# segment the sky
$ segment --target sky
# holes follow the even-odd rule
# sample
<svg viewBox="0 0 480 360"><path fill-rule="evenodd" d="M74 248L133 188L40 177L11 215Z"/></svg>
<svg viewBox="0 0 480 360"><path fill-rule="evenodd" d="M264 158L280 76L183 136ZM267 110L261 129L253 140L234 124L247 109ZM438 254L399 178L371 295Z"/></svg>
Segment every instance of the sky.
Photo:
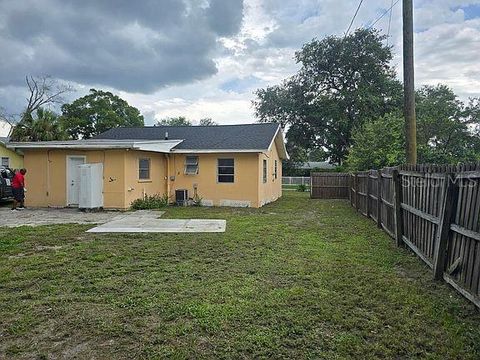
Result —
<svg viewBox="0 0 480 360"><path fill-rule="evenodd" d="M358 5L358 0L84 0L0 0L0 106L9 114L19 113L25 105L25 75L49 75L58 81L72 84L76 91L69 94L67 100L72 100L87 93L90 88L110 90L141 110L147 126L164 117L181 116L194 120L208 117L221 124L251 123L256 121L251 103L256 89L276 84L295 73L300 66L294 62L294 54L308 41L330 35L343 36ZM414 0L416 86L443 83L452 87L462 100L480 96L480 1L444 0ZM389 34L388 42L395 54L393 62L401 78L401 0L392 9L390 30L388 13L374 26L385 34ZM361 7L352 28L368 27L396 1L389 0L365 0ZM0 123L0 136L6 131Z"/></svg>

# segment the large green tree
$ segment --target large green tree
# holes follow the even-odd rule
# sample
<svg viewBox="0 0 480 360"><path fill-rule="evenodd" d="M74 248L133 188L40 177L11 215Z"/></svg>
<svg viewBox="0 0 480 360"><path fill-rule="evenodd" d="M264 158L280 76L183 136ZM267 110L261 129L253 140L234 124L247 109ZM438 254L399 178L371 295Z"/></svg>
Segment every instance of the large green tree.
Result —
<svg viewBox="0 0 480 360"><path fill-rule="evenodd" d="M11 141L42 141L63 140L67 138L67 136L60 123L58 117L54 112L42 108L38 108L35 112L24 113L22 118L19 123L14 126L11 136Z"/></svg>
<svg viewBox="0 0 480 360"><path fill-rule="evenodd" d="M424 86L416 92L417 128L418 162L425 163L450 164L459 162L480 161L480 139L477 132L480 127L480 99L471 99L467 105L459 100L452 90L443 84L436 86ZM353 133L353 145L350 150L347 160L348 167L355 170L362 170L397 165L405 162L405 152L404 119L401 113L393 113L367 122Z"/></svg>
<svg viewBox="0 0 480 360"><path fill-rule="evenodd" d="M156 125L159 126L192 126L192 122L185 117L183 116L180 116L176 117L170 117L164 118L158 121Z"/></svg>
<svg viewBox="0 0 480 360"><path fill-rule="evenodd" d="M296 55L296 62L302 64L299 72L279 85L261 89L256 92L257 98L254 102L256 116L263 122L278 122L287 128L287 141L295 143L295 147L303 147L308 151L315 149L323 149L325 158L335 163L342 163L351 144L351 135L354 128L360 126L369 119L380 117L401 106L402 98L401 85L395 77L395 71L390 65L392 55L390 47L384 45L384 38L375 29L360 29L346 37L329 36L321 40L313 40L305 45Z"/></svg>
<svg viewBox="0 0 480 360"><path fill-rule="evenodd" d="M144 119L137 108L130 105L124 100L110 92L100 91L102 90L91 89L89 94L73 101L71 104L63 104L61 120L63 126L70 138L75 139L83 138L85 139L90 138L112 128L124 126L144 126Z"/></svg>
<svg viewBox="0 0 480 360"><path fill-rule="evenodd" d="M203 118L199 120L199 125L202 126L217 126L218 124L218 123L214 121L210 118Z"/></svg>
<svg viewBox="0 0 480 360"><path fill-rule="evenodd" d="M478 99L471 99L468 105L460 101L453 91L444 85L425 86L416 92L416 110L418 119L417 132L418 153L422 163L449 163L473 161L480 159L480 139L474 131L480 126L480 104Z"/></svg>
<svg viewBox="0 0 480 360"><path fill-rule="evenodd" d="M353 144L346 159L346 165L351 170L358 170L379 169L383 167L392 166L405 163L406 159L405 152L405 142L404 119L402 114L398 112L389 114L379 118L368 121L353 132L352 137Z"/></svg>
<svg viewBox="0 0 480 360"><path fill-rule="evenodd" d="M193 126L196 121L193 121L188 119L184 116L179 116L175 117L167 117L157 121L156 125L159 126ZM203 126L215 126L219 124L217 123L210 118L203 118L198 121L198 125Z"/></svg>

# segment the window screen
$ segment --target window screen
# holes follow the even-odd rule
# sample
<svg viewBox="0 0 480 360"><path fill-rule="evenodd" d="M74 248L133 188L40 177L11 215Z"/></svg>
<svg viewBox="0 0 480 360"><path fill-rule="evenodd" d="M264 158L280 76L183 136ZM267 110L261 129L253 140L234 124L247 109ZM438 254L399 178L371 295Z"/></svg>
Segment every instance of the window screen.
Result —
<svg viewBox="0 0 480 360"><path fill-rule="evenodd" d="M278 162L276 159L274 162L274 179L277 179L278 175Z"/></svg>
<svg viewBox="0 0 480 360"><path fill-rule="evenodd" d="M218 176L217 174L218 179L217 179L219 183L233 183L234 181L234 160L233 158L229 158L227 159L218 159L218 171L217 169Z"/></svg>
<svg viewBox="0 0 480 360"><path fill-rule="evenodd" d="M140 158L139 161L139 179L150 179L150 159L148 158Z"/></svg>
<svg viewBox="0 0 480 360"><path fill-rule="evenodd" d="M198 168L199 170L198 161L198 156L186 156L185 165L185 174L192 175L198 174Z"/></svg>
<svg viewBox="0 0 480 360"><path fill-rule="evenodd" d="M2 157L1 160L1 165L5 167L9 167L10 166L9 161L9 157Z"/></svg>

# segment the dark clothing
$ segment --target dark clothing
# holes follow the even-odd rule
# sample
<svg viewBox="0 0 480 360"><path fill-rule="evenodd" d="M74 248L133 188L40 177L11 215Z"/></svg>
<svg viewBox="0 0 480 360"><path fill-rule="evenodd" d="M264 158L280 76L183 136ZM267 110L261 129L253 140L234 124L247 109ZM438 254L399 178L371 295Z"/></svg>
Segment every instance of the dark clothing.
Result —
<svg viewBox="0 0 480 360"><path fill-rule="evenodd" d="M12 192L14 199L18 202L23 202L25 197L24 194L24 189L23 187L21 188L12 188Z"/></svg>

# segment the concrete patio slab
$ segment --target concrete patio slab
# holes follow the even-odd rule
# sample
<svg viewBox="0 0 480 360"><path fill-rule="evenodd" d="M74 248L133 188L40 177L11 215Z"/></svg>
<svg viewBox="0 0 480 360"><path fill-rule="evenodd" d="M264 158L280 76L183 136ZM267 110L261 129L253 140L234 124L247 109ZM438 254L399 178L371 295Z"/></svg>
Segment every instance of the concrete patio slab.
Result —
<svg viewBox="0 0 480 360"><path fill-rule="evenodd" d="M146 217L134 216L131 218L126 217L121 219L116 219L88 230L87 232L100 233L186 233L209 232L225 232L226 224L226 220L208 219L166 219L152 218L147 215Z"/></svg>
<svg viewBox="0 0 480 360"><path fill-rule="evenodd" d="M75 208L64 208L60 209L48 208L42 208L28 209L12 212L8 207L0 208L0 227L4 226L9 227L50 225L74 223L79 224L102 224L87 231L89 232L100 233L114 232L127 233L156 232L176 233L195 232L225 232L226 224L226 220L192 219L161 219L161 216L166 212L153 210L140 210L132 212L101 211L99 212L82 212Z"/></svg>
<svg viewBox="0 0 480 360"><path fill-rule="evenodd" d="M118 217L120 218L125 215L116 211L84 212L74 208L64 208L60 209L48 208L44 208L26 209L12 212L9 207L2 207L0 210L0 227L36 226L62 224L74 223L79 224L99 224L107 222Z"/></svg>

